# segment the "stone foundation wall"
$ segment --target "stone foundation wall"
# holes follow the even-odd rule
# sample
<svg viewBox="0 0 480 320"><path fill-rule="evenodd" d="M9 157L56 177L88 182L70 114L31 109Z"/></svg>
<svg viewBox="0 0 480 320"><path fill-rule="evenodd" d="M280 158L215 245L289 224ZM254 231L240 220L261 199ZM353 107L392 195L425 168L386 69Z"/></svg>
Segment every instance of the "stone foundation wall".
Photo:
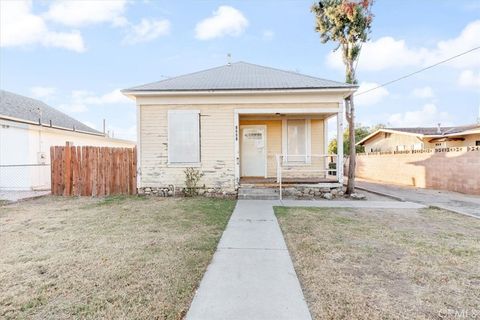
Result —
<svg viewBox="0 0 480 320"><path fill-rule="evenodd" d="M185 196L182 188L176 188L172 185L162 187L146 187L138 188L138 194L141 195L151 196L166 197L181 197ZM237 199L237 191L227 191L220 188L198 188L198 195L201 196L214 198L218 198Z"/></svg>
<svg viewBox="0 0 480 320"><path fill-rule="evenodd" d="M282 189L283 195L284 198L304 200L323 199L330 200L345 197L342 187L326 187L304 186L289 186ZM174 185L163 187L146 187L138 188L138 194L147 196L170 197L185 197L183 189L179 188L174 188ZM235 199L237 198L237 191L227 191L217 188L198 188L198 195L201 196L214 198Z"/></svg>
<svg viewBox="0 0 480 320"><path fill-rule="evenodd" d="M305 187L301 186L289 187L291 186L283 188L282 192L283 198L304 199L302 200L311 199L325 199L330 200L336 198L343 197L344 193L341 187L321 187L307 186Z"/></svg>

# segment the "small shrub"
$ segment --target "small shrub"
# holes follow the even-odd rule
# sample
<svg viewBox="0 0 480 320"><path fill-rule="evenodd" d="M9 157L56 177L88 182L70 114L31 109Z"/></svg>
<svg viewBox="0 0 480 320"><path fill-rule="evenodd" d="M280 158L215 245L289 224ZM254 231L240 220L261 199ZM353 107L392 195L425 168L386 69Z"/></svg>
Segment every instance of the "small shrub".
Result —
<svg viewBox="0 0 480 320"><path fill-rule="evenodd" d="M198 195L198 188L197 186L200 180L203 176L204 174L198 170L194 168L190 167L191 168L186 168L184 172L185 174L185 183L186 187L184 188L184 192L185 196L190 197L197 195Z"/></svg>

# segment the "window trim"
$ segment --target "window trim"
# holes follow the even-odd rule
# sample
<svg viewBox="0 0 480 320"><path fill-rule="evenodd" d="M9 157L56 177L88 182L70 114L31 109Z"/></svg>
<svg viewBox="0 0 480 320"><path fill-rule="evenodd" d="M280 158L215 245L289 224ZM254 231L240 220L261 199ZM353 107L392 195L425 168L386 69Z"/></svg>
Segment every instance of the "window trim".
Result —
<svg viewBox="0 0 480 320"><path fill-rule="evenodd" d="M289 118L287 119L282 119L282 148L283 162L291 166L306 166L311 164L311 118ZM294 162L289 162L288 159L288 120L305 120L305 140L306 156L305 161L299 162L300 161Z"/></svg>
<svg viewBox="0 0 480 320"><path fill-rule="evenodd" d="M167 167L178 167L180 168L185 167L201 167L201 117L200 110L194 109L189 109L187 110L168 110L167 115ZM171 153L170 145L171 141L170 140L170 114L197 114L198 118L198 135L197 139L198 145L198 161L190 162L173 162L170 160L171 156L170 151Z"/></svg>

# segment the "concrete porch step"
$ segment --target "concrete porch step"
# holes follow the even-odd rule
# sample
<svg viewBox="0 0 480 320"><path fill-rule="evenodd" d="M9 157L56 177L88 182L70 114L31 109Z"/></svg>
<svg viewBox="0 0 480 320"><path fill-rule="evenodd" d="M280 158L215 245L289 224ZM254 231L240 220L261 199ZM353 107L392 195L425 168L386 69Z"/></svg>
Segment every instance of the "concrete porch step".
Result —
<svg viewBox="0 0 480 320"><path fill-rule="evenodd" d="M238 199L245 200L277 200L279 197L279 192L278 188L251 187L240 187L238 190Z"/></svg>

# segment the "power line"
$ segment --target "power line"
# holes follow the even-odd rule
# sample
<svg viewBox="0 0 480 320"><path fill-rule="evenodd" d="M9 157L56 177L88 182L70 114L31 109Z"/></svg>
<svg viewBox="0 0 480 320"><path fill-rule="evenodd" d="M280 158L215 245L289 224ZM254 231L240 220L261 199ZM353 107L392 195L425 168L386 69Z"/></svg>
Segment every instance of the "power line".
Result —
<svg viewBox="0 0 480 320"><path fill-rule="evenodd" d="M424 68L408 74L393 80L386 82L368 90L358 93L354 94L354 96L358 96L386 86L417 74L447 62L472 52L476 50L480 49L480 46L479 46L469 50L448 58L446 59Z"/></svg>

